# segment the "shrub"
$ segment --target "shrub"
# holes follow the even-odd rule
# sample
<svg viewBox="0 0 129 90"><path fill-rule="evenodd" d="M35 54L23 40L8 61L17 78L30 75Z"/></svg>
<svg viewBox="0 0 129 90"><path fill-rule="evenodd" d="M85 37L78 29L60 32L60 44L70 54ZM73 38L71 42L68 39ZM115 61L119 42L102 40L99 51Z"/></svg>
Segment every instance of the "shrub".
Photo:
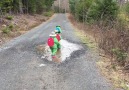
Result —
<svg viewBox="0 0 129 90"><path fill-rule="evenodd" d="M69 3L70 3L70 7L71 13L75 15L76 19L80 20L78 21L83 21L84 19L85 17L86 19L87 13L87 12L90 7L94 1L95 0L70 0Z"/></svg>
<svg viewBox="0 0 129 90"><path fill-rule="evenodd" d="M117 62L122 62L122 64L125 63L125 59L127 58L127 53L126 53L123 51L117 48L113 49L112 50L112 51L115 55L117 60L119 61Z"/></svg>
<svg viewBox="0 0 129 90"><path fill-rule="evenodd" d="M91 6L88 11L88 15L87 18L88 22L93 22L103 20L108 21L112 21L116 19L117 17L119 8L116 1L114 0L96 0Z"/></svg>
<svg viewBox="0 0 129 90"><path fill-rule="evenodd" d="M11 20L13 19L13 16L6 16L6 19Z"/></svg>
<svg viewBox="0 0 129 90"><path fill-rule="evenodd" d="M128 15L129 13L129 1L125 6L125 10L127 13Z"/></svg>
<svg viewBox="0 0 129 90"><path fill-rule="evenodd" d="M13 30L14 26L15 25L11 24L7 27L11 30Z"/></svg>
<svg viewBox="0 0 129 90"><path fill-rule="evenodd" d="M11 30L7 27L6 27L1 31L5 34L8 34L10 31Z"/></svg>
<svg viewBox="0 0 129 90"><path fill-rule="evenodd" d="M49 17L52 16L54 12L53 11L49 11L47 12L46 12L42 15L47 16Z"/></svg>

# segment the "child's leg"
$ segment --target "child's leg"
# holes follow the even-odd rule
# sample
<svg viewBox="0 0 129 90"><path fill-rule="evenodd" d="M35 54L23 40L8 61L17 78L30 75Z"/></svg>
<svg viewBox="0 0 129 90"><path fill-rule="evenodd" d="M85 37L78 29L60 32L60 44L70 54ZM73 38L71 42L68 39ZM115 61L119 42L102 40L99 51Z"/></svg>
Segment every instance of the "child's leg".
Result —
<svg viewBox="0 0 129 90"><path fill-rule="evenodd" d="M61 47L60 43L58 43L57 48L60 49Z"/></svg>
<svg viewBox="0 0 129 90"><path fill-rule="evenodd" d="M57 52L57 48L53 48L52 51L52 55L55 56Z"/></svg>
<svg viewBox="0 0 129 90"><path fill-rule="evenodd" d="M51 49L52 55L52 60L56 62L60 62L60 60L55 56L57 52L58 49L53 47L49 48Z"/></svg>
<svg viewBox="0 0 129 90"><path fill-rule="evenodd" d="M52 54L52 56L55 56L57 52L57 45L56 44L52 47L50 47Z"/></svg>

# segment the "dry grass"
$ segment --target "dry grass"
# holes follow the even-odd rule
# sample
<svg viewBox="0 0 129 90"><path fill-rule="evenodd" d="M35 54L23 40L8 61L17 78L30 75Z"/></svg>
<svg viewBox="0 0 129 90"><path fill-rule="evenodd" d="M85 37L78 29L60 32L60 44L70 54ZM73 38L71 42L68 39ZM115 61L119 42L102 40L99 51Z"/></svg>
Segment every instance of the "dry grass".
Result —
<svg viewBox="0 0 129 90"><path fill-rule="evenodd" d="M42 15L36 15L38 14L34 15L15 15L13 16L13 20L9 21L11 20L3 19L3 21L4 22L0 23L0 38L1 36L0 41L0 45L5 44L3 43L7 42L13 38L14 38L21 35L22 34L23 34L35 27L49 19L50 18ZM10 25L10 24L14 26L12 30L7 34L3 34L2 31L3 28L5 28L1 25L5 25L4 24L8 26Z"/></svg>
<svg viewBox="0 0 129 90"><path fill-rule="evenodd" d="M99 44L101 39L99 38L103 37L100 35L102 35L100 29L96 26L91 26L85 25L82 23L77 22L73 17L72 15L68 15L69 20L73 23L72 24L74 27L76 31L78 36L80 37L84 44L85 42L88 47L92 46L92 45L96 47L93 49L97 49L96 52L97 50L100 54L101 60L98 61L97 64L101 71L103 75L109 79L114 85L114 86L119 88L120 87L121 87L126 90L129 90L129 86L128 88L129 82L129 73L126 72L122 69L124 68L116 64L115 65L111 63L111 60L114 58L111 58L111 56L105 53L105 51L101 49L99 49ZM117 36L116 34L119 34L114 32L116 31L111 32L107 31L108 32L104 35L103 36L109 35L110 37L110 39L114 36L118 37ZM116 41L115 38L114 41ZM105 48L107 48L106 46Z"/></svg>
<svg viewBox="0 0 129 90"><path fill-rule="evenodd" d="M109 79L113 84L115 87L120 88L122 87L123 89L128 90L129 90L129 86L128 88L129 82L129 74L124 72L122 68L119 66L118 66L114 65L116 66L112 65L111 66L110 57L101 57L101 60L98 61L97 64L101 71L102 75L103 75Z"/></svg>

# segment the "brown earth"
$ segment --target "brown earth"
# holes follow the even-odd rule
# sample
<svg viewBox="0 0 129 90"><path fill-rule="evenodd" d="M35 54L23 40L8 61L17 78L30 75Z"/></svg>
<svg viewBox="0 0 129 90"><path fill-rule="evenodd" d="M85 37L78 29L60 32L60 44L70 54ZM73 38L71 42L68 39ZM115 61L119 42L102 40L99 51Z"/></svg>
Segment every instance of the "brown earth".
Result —
<svg viewBox="0 0 129 90"><path fill-rule="evenodd" d="M44 22L49 19L49 17L41 15L36 15L38 14L33 15L29 15L23 14L25 15L13 15L13 19L12 20L8 20L4 18L2 21L2 23L0 23L0 45L1 45L10 40L13 38L25 33L36 26ZM8 33L7 34L3 33L3 29L6 28L2 25L10 26L8 25L13 25L13 29Z"/></svg>

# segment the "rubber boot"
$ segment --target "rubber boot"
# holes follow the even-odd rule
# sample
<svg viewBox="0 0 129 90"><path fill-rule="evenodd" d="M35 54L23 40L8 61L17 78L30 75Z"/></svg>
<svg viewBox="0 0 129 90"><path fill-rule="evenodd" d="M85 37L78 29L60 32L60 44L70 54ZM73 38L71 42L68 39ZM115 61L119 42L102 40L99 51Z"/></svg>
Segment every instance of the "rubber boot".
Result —
<svg viewBox="0 0 129 90"><path fill-rule="evenodd" d="M55 62L60 63L61 61L59 58L54 55L53 57L52 55L52 60Z"/></svg>

